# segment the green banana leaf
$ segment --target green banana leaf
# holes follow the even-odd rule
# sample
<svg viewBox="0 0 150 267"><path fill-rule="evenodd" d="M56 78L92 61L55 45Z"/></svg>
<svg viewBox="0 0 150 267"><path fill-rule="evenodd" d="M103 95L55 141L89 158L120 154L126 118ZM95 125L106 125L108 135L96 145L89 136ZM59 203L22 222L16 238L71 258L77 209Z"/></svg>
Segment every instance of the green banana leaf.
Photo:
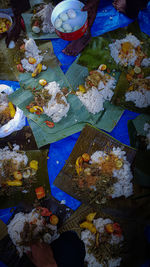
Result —
<svg viewBox="0 0 150 267"><path fill-rule="evenodd" d="M142 46L148 57L150 57L150 50L149 48L150 44L150 40L149 36L142 32L141 31L139 26L137 22L135 21L128 26L123 28L120 28L116 30L106 33L104 35L97 37L92 38L92 39L88 45L81 54L81 55L78 60L78 63L82 65L87 67L90 70L96 69L101 64L106 64L108 69L113 70L113 69L118 70L123 70L126 68L119 66L121 65L117 65L110 55L110 53L108 45L113 42L117 39L121 39L125 37L127 33L131 33L133 34L143 42Z"/></svg>
<svg viewBox="0 0 150 267"><path fill-rule="evenodd" d="M9 98L15 105L22 109L29 120L29 123L33 131L34 136L36 140L38 147L54 142L70 135L77 132L81 131L86 123L92 124L96 127L103 129L107 131L111 131L115 126L123 113L123 109L119 107L113 105L107 101L104 104L104 110L94 115L88 112L86 108L82 104L75 94L71 94L68 95L67 99L70 104L70 109L68 113L66 118L63 118L60 122L56 123L54 128L49 128L45 123L45 121L51 119L46 115L42 114L40 117L35 114L30 113L25 107L33 100L33 96L31 91L26 89L29 85L32 88L39 86L38 81L42 78L47 80L47 82L54 81L54 80L59 83L61 87L68 87L70 90L70 92L76 90L77 86L83 82L85 78L88 74L88 69L74 63L68 71L65 76L60 68L61 67L49 68L46 71L39 74L36 79L33 79L29 73L24 73L19 76L20 84L22 88L10 95ZM78 77L75 80L74 77Z"/></svg>
<svg viewBox="0 0 150 267"><path fill-rule="evenodd" d="M38 162L38 169L33 182L32 183L27 181L23 182L23 186L14 187L0 188L0 208L6 208L15 206L21 202L28 203L33 203L36 198L36 196L35 189L38 187L43 186L45 190L46 195L50 195L50 187L48 174L47 169L47 158L48 150L33 150L31 151L27 151L25 152L29 160L28 163L32 160L37 160ZM23 192L24 190L28 191L24 194Z"/></svg>
<svg viewBox="0 0 150 267"><path fill-rule="evenodd" d="M138 116L133 120L129 120L128 123L128 130L131 146L139 150L145 150L147 149L146 138L146 132L144 130L144 124L146 123L150 123L150 116L145 114L142 114Z"/></svg>
<svg viewBox="0 0 150 267"><path fill-rule="evenodd" d="M0 79L3 80L8 80L15 81L17 80L15 75L11 68L10 64L10 60L8 56L8 50L5 43L5 36L4 38L0 40L0 52L1 50L0 57Z"/></svg>
<svg viewBox="0 0 150 267"><path fill-rule="evenodd" d="M92 155L95 151L100 150L105 150L110 151L113 146L122 148L126 152L127 160L132 164L136 153L135 149L125 145L121 143L109 135L93 127L86 125L82 131L66 163L54 181L54 185L69 194L73 197L77 199L86 204L90 204L96 207L99 194L98 188L94 191L90 191L86 186L80 189L76 184L75 180L76 174L75 164L78 157L85 153ZM109 205L118 205L118 208L122 204L129 202L122 197L118 203L117 199L112 199L109 201Z"/></svg>

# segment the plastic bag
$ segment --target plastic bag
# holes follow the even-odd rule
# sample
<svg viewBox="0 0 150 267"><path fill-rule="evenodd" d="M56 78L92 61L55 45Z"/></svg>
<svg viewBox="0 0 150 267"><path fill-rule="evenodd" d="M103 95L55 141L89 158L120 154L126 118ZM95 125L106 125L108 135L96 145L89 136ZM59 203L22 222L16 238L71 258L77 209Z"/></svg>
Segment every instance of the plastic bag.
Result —
<svg viewBox="0 0 150 267"><path fill-rule="evenodd" d="M20 110L17 106L16 108L16 112L14 118L12 119L7 123L1 127L0 128L0 138L3 138L9 135L15 131L21 130L25 125L25 117L22 110ZM12 88L6 85L2 84L0 84L0 95L2 92L8 95L14 92Z"/></svg>

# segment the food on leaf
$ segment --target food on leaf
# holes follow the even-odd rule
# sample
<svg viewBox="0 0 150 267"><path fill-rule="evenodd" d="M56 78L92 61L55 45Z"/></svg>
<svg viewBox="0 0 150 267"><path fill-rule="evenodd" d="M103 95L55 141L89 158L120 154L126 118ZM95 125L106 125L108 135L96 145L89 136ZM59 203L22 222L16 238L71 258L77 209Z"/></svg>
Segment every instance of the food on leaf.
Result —
<svg viewBox="0 0 150 267"><path fill-rule="evenodd" d="M22 173L19 171L15 171L13 174L13 175L16 180L22 180Z"/></svg>
<svg viewBox="0 0 150 267"><path fill-rule="evenodd" d="M36 77L42 70L42 65L43 64L39 63L32 74L32 77Z"/></svg>
<svg viewBox="0 0 150 267"><path fill-rule="evenodd" d="M47 83L47 81L43 79L40 79L39 82L40 85L45 86Z"/></svg>
<svg viewBox="0 0 150 267"><path fill-rule="evenodd" d="M36 59L32 57L30 57L29 56L28 61L30 64L35 64L36 63Z"/></svg>
<svg viewBox="0 0 150 267"><path fill-rule="evenodd" d="M6 180L6 184L9 186L22 186L22 181L17 180L13 180L12 182L12 180L8 180L7 182Z"/></svg>
<svg viewBox="0 0 150 267"><path fill-rule="evenodd" d="M95 226L93 225L94 224L88 221L84 221L84 222L80 224L80 228L83 228L88 229L91 233L96 234L97 231Z"/></svg>

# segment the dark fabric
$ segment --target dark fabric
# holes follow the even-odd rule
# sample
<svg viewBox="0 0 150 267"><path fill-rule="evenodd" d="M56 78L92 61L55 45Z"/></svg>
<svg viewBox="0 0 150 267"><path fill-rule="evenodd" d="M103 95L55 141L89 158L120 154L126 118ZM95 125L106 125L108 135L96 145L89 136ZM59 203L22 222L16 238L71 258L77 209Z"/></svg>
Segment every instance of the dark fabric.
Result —
<svg viewBox="0 0 150 267"><path fill-rule="evenodd" d="M11 4L11 6L15 15L21 14L22 13L28 10L29 8L30 10L30 5L29 0L10 0Z"/></svg>
<svg viewBox="0 0 150 267"><path fill-rule="evenodd" d="M126 9L125 13L128 17L132 18L136 18L138 15L140 10L144 8L146 8L147 5L149 0L126 0Z"/></svg>
<svg viewBox="0 0 150 267"><path fill-rule="evenodd" d="M62 233L58 239L52 242L51 246L54 254L54 257L58 266L59 267L83 267L84 265L85 251L85 247L83 241L80 240L76 233L71 231L67 231L67 232Z"/></svg>

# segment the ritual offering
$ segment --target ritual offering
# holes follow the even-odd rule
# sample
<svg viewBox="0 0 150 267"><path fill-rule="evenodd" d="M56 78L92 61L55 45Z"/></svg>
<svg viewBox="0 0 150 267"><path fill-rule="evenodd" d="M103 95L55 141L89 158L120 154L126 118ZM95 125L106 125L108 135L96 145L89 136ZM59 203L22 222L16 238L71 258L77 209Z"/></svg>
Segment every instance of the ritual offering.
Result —
<svg viewBox="0 0 150 267"><path fill-rule="evenodd" d="M123 235L121 227L118 222L115 222L108 218L104 218L98 217L96 216L96 212L92 213L89 213L86 217L84 221L79 224L79 225L81 229L81 240L84 242L86 251L85 261L87 264L87 266L92 266L96 267L103 266L107 263L107 266L120 266L122 258L120 257L119 252L123 243L124 238Z"/></svg>
<svg viewBox="0 0 150 267"><path fill-rule="evenodd" d="M90 72L89 76L86 77L84 85L80 85L77 89L76 94L80 100L87 109L90 112L94 114L99 112L104 109L103 105L106 100L110 101L114 93L113 91L115 87L116 83L116 79L104 71L106 69L106 65L102 64L101 64L98 69Z"/></svg>
<svg viewBox="0 0 150 267"><path fill-rule="evenodd" d="M0 13L0 34L4 33L8 31L12 24L12 18L8 15L4 13Z"/></svg>
<svg viewBox="0 0 150 267"><path fill-rule="evenodd" d="M34 209L29 213L25 213L21 212L17 213L7 226L8 228L8 233L19 254L19 257L23 257L23 253L29 252L30 250L30 244L36 241L42 241L49 244L54 240L58 238L59 236L57 230L57 226L59 219L58 217L46 208L42 207L39 207Z"/></svg>
<svg viewBox="0 0 150 267"><path fill-rule="evenodd" d="M12 92L13 94L13 89L10 87L3 84L1 84L0 87L0 138L10 135L13 132L21 129L25 124L25 118L22 111L17 107L10 101L8 99L8 94L9 96Z"/></svg>
<svg viewBox="0 0 150 267"><path fill-rule="evenodd" d="M32 30L35 34L44 33L54 33L55 29L53 25L52 24L51 19L51 15L54 8L52 4L51 3L47 4L42 3L38 5L37 5L31 9L33 9L33 15L31 19L31 24Z"/></svg>
<svg viewBox="0 0 150 267"><path fill-rule="evenodd" d="M30 72L32 73L32 77L35 78L42 70L46 70L47 68L46 66L42 64L43 58L44 55L41 55L41 50L39 50L34 40L30 38L29 40L25 39L24 38L24 42L20 47L20 49L24 55L24 59L23 57L20 62L17 66L17 70L20 72L24 72L25 71Z"/></svg>
<svg viewBox="0 0 150 267"><path fill-rule="evenodd" d="M46 168L44 171L45 175L43 180L43 174L42 170L46 164L46 159L47 151L27 151L25 152L20 150L18 145L14 144L11 149L7 146L0 149L0 192L1 206L7 207L17 203L23 198L25 202L29 202L36 198L35 190L37 186L41 185L41 178L42 180L42 184L46 190L45 189L45 194L43 197L49 192L50 192L48 176ZM2 201L5 195L5 200ZM41 157L44 156L44 158Z"/></svg>
<svg viewBox="0 0 150 267"><path fill-rule="evenodd" d="M131 165L135 155L135 151L133 149L126 146L113 139L113 138L87 125L82 132L67 162L61 171L56 178L54 184L66 192L84 202L102 205L108 204L110 201L113 202L113 199L119 198L122 196L127 198L133 194L133 191Z"/></svg>
<svg viewBox="0 0 150 267"><path fill-rule="evenodd" d="M44 88L40 90L36 90L33 92L34 96L34 101L33 101L26 107L31 113L35 113L38 115L43 114L41 113L45 114L53 120L53 122L59 122L62 118L67 116L67 112L69 111L70 105L67 101L67 100L64 93L63 92L63 88L62 90L57 82L53 81L54 82L50 82L44 86ZM50 128L54 127L54 123L46 121L45 122ZM40 80L39 82L40 84L44 84L47 82L44 80Z"/></svg>
<svg viewBox="0 0 150 267"><path fill-rule="evenodd" d="M112 58L114 59L116 63L122 65L126 67L129 66L135 66L133 65L147 67L150 65L150 58L148 58L142 49L142 43L137 37L132 34L127 34L125 38L118 40L117 40L113 43L109 45L110 50Z"/></svg>
<svg viewBox="0 0 150 267"><path fill-rule="evenodd" d="M135 67L135 68L130 70L130 71L126 76L127 79L129 83L129 88L128 88L126 93L125 94L125 101L129 101L133 102L136 107L141 108L148 108L146 107L150 106L150 76L144 77L145 76L140 67Z"/></svg>
<svg viewBox="0 0 150 267"><path fill-rule="evenodd" d="M73 1L65 2L67 1L63 1L57 5L54 9L52 13L51 20L56 30L57 35L61 38L65 40L75 40L79 38L86 32L88 24L87 21L87 12L85 11L81 11L81 10L84 6L83 2L77 1Z"/></svg>

